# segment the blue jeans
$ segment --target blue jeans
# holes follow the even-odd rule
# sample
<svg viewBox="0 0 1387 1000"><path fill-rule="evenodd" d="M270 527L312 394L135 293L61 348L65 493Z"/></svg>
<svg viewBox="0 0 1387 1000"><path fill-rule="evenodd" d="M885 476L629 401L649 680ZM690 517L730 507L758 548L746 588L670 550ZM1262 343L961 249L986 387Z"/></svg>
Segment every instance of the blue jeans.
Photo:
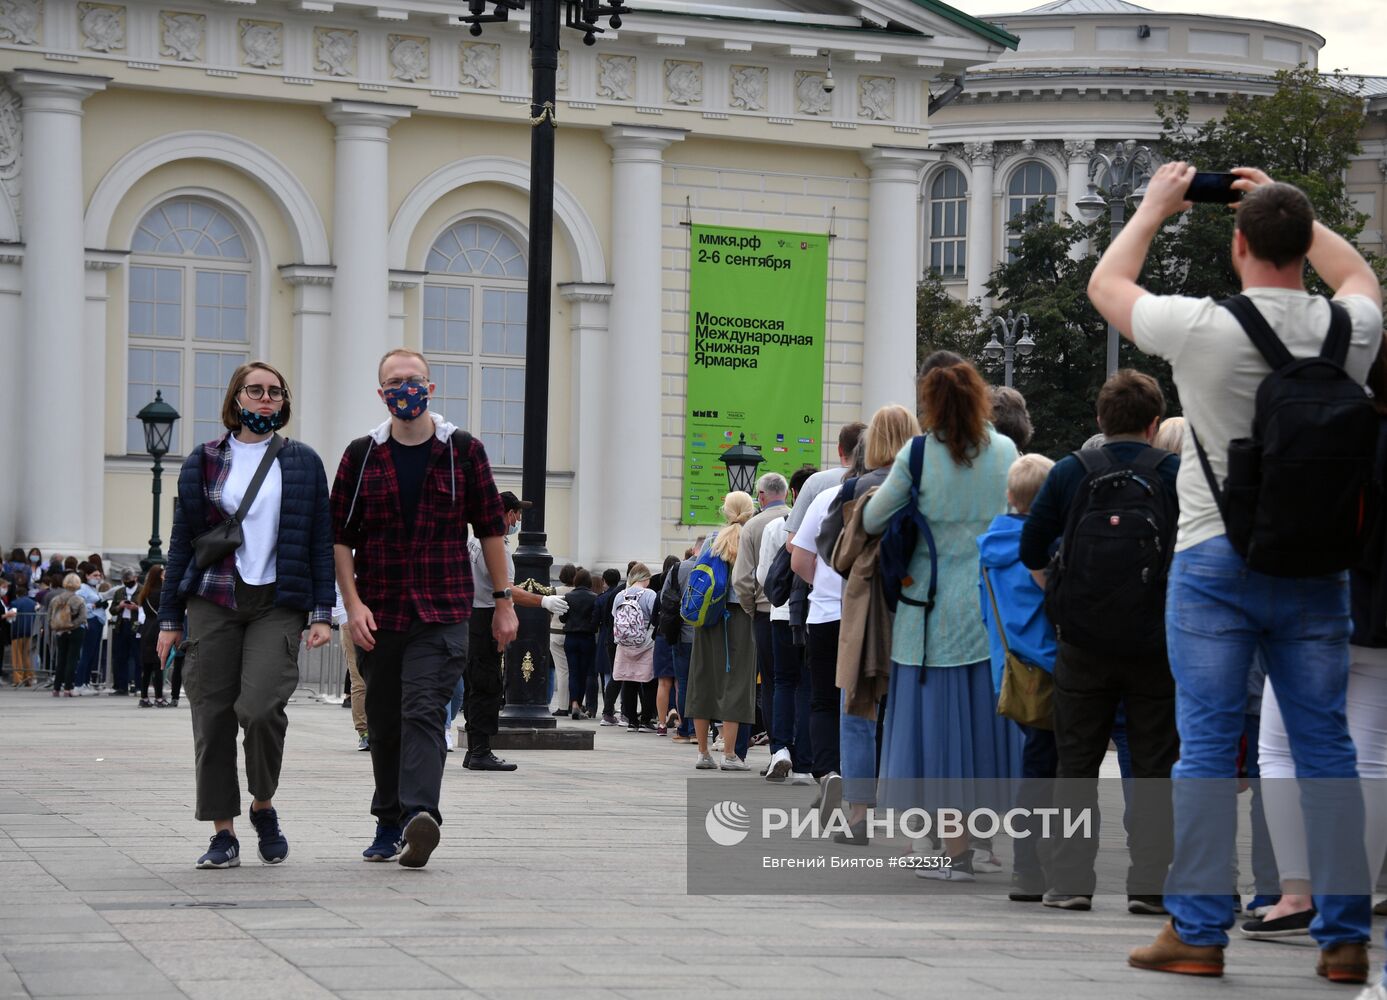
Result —
<svg viewBox="0 0 1387 1000"><path fill-rule="evenodd" d="M464 703L465 683L465 678L460 675L454 688L447 710L447 717L445 731L451 731L455 721L461 712Z"/></svg>
<svg viewBox="0 0 1387 1000"><path fill-rule="evenodd" d="M1361 788L1357 779L1356 751L1348 731L1345 706L1349 663L1349 594L1346 574L1299 579L1273 577L1251 571L1223 535L1176 554L1170 574L1166 616L1169 657L1177 688L1177 719L1182 755L1173 770L1176 843L1164 901L1179 937L1188 944L1225 946L1235 917L1228 898L1236 889L1236 804L1238 744L1245 726L1248 676L1255 652L1260 651L1279 699L1295 759L1297 775L1302 780L1302 803L1307 825L1312 884L1337 890L1313 895L1317 913L1310 932L1322 947L1345 942L1365 942L1370 938L1371 898L1365 851L1349 843L1360 838L1365 821ZM1345 894L1345 887L1360 885L1362 894Z"/></svg>
<svg viewBox="0 0 1387 1000"><path fill-rule="evenodd" d="M772 629L769 613L757 611L753 617L753 632L757 655L759 681L758 702L761 713L761 723L768 737L770 753L774 754L784 746L776 741L774 722L774 665Z"/></svg>
<svg viewBox="0 0 1387 1000"><path fill-rule="evenodd" d="M90 616L84 631L75 685L79 687L92 683L94 673L99 684L101 678L100 673L102 665L101 658L104 624L94 616Z"/></svg>
<svg viewBox="0 0 1387 1000"><path fill-rule="evenodd" d="M775 679L775 703L772 717L774 722L773 745L790 748L792 758L792 770L797 773L809 773L812 769L809 729L810 703L810 680L803 647L794 646L791 627L788 621L772 621L772 644Z"/></svg>
<svg viewBox="0 0 1387 1000"><path fill-rule="evenodd" d="M686 705L692 650L692 643L681 642L673 647L676 682L676 706L681 721L676 735L691 737L695 734L692 720L687 718Z"/></svg>
<svg viewBox="0 0 1387 1000"><path fill-rule="evenodd" d="M840 697L840 711L839 730L841 775L843 780L843 798L854 805L874 806L876 801L875 790L877 771L877 712L870 719L850 714L846 711L846 697L844 692Z"/></svg>
<svg viewBox="0 0 1387 1000"><path fill-rule="evenodd" d="M582 707L587 694L589 677L596 671L597 644L595 635L586 633L570 633L564 636L565 653L568 660L569 670L568 698L570 706L575 703Z"/></svg>

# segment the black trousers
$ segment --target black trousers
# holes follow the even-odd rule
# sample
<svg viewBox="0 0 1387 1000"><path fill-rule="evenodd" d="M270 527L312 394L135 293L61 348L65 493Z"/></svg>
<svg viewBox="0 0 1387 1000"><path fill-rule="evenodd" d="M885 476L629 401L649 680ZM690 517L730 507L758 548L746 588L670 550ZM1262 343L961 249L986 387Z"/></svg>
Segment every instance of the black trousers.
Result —
<svg viewBox="0 0 1387 1000"><path fill-rule="evenodd" d="M1053 713L1058 764L1056 790L1057 805L1071 810L1094 809L1091 837L1061 837L1054 845L1051 883L1056 892L1091 895L1096 885L1094 864L1098 848L1097 777L1108 747L1118 706L1125 704L1133 776L1127 890L1130 895L1162 895L1173 848L1173 820L1169 777L1180 751L1175 712L1175 686L1166 655L1106 654L1061 643L1054 671Z"/></svg>
<svg viewBox="0 0 1387 1000"><path fill-rule="evenodd" d="M753 617L753 634L757 653L758 671L760 679L759 690L759 701L761 729L773 738L774 730L774 696L775 686L774 651L770 613L757 611Z"/></svg>
<svg viewBox="0 0 1387 1000"><path fill-rule="evenodd" d="M164 693L163 680L163 672L155 661L145 662L142 671L140 685L140 698L148 700L150 684L153 683L156 697L161 699Z"/></svg>
<svg viewBox="0 0 1387 1000"><path fill-rule="evenodd" d="M383 826L400 827L416 813L427 812L441 824L439 801L446 750L443 731L448 705L468 658L468 623L430 624L415 622L404 632L378 631L373 651L359 650L359 669L365 681L369 740L375 783L372 812Z"/></svg>
<svg viewBox="0 0 1387 1000"><path fill-rule="evenodd" d="M497 733L499 726L499 713L503 705L504 683L503 659L492 635L494 608L475 608L469 623L469 638L466 666L463 673L464 683L463 709L469 752L488 753L491 747L491 737Z"/></svg>
<svg viewBox="0 0 1387 1000"><path fill-rule="evenodd" d="M836 662L841 621L808 625L808 656L811 692L810 701L810 739L813 756L813 773L816 779L840 770L839 738L840 700L836 680Z"/></svg>

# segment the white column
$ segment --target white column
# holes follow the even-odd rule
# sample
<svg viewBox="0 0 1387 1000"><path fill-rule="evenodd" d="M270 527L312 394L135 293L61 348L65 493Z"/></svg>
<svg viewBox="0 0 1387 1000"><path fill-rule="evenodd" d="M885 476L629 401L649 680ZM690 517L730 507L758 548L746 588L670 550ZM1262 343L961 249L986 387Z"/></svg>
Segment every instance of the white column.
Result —
<svg viewBox="0 0 1387 1000"><path fill-rule="evenodd" d="M23 361L22 313L23 249L21 244L0 242L0 357L13 362L13 370L6 364L6 370L19 371ZM24 427L23 418L34 402L25 392L8 391L0 393L0 426L14 428ZM0 488L0 537L18 539L16 523L21 495L27 491L12 485L8 488ZM0 469L23 469L23 434L0 434Z"/></svg>
<svg viewBox="0 0 1387 1000"><path fill-rule="evenodd" d="M106 454L125 454L124 392L115 408L108 409L107 377L109 361L107 311L111 273L123 268L128 254L120 251L89 250L85 254L84 323L82 368L85 374L84 405L88 413L100 415L103 424L82 439L82 465L93 472L84 499L83 535L103 542L106 538L104 483ZM103 544L93 551L106 551Z"/></svg>
<svg viewBox="0 0 1387 1000"><path fill-rule="evenodd" d="M607 377L610 303L614 287L608 284L570 283L559 285L559 294L570 304L572 337L570 430L575 478L569 510L570 556L582 565L595 565L599 556L598 541L593 535L593 527L601 523L604 507L611 504L612 494L604 477L602 460L613 425L604 419L603 409L590 405L595 400L605 400L612 389Z"/></svg>
<svg viewBox="0 0 1387 1000"><path fill-rule="evenodd" d="M295 346L293 386L296 402L293 419L295 436L320 453L331 483L343 445L328 430L332 414L329 409L335 391L329 380L333 365L331 341L333 266L290 264L278 268L282 281L294 289L292 308Z"/></svg>
<svg viewBox="0 0 1387 1000"><path fill-rule="evenodd" d="M862 419L867 420L880 406L892 403L913 406L916 363L916 288L919 280L920 178L926 163L939 158L939 154L917 149L876 147L862 155L870 170L862 397Z"/></svg>
<svg viewBox="0 0 1387 1000"><path fill-rule="evenodd" d="M326 116L336 127L335 183L332 236L335 271L332 288L332 325L329 352L329 387L330 415L325 436L325 455L336 452L379 422L374 416L384 411L378 406L376 364L383 353L395 344L390 341L388 240L388 131L397 121L410 115L412 107L339 100L333 102Z"/></svg>
<svg viewBox="0 0 1387 1000"><path fill-rule="evenodd" d="M994 252L993 189L993 143L968 143L964 149L965 156L971 163L967 253L967 298L985 300L986 286L997 258Z"/></svg>
<svg viewBox="0 0 1387 1000"><path fill-rule="evenodd" d="M1078 200L1087 193L1089 166L1095 150L1095 143L1090 140L1063 142L1063 152L1067 165L1067 205L1066 210L1075 223L1082 223L1084 219L1077 205ZM1070 256L1078 260L1088 253L1088 241L1078 241L1071 247Z"/></svg>
<svg viewBox="0 0 1387 1000"><path fill-rule="evenodd" d="M19 69L9 79L22 98L24 251L21 318L24 358L18 369L38 384L68 384L75 390L71 398L86 401L91 379L104 378L104 369L92 372L84 360L84 294L82 101L105 88L108 78ZM96 551L102 539L90 533L86 509L103 473L99 461L94 467L83 442L89 437L102 439L102 427L93 425L85 405L50 406L45 413L43 433L22 434L23 469L40 470L52 467L54 441L71 442L80 458L66 467L62 490L23 491L17 518L18 543L66 553Z"/></svg>
<svg viewBox="0 0 1387 1000"><path fill-rule="evenodd" d="M661 365L662 299L662 214L663 149L685 137L683 130L617 125L604 131L604 137L613 150L611 247L613 290L610 308L610 372L606 428L602 451L606 455L605 478L609 484L621 483L622 502L607 502L599 520L595 549L614 565L629 558L652 559L660 554L662 491L661 403L663 383Z"/></svg>

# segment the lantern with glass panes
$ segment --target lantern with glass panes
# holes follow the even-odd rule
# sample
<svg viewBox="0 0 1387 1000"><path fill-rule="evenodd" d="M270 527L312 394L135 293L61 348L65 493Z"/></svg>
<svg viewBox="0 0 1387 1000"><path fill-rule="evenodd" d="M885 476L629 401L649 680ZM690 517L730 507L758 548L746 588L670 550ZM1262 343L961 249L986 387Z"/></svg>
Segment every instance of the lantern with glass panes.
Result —
<svg viewBox="0 0 1387 1000"><path fill-rule="evenodd" d="M738 491L753 495L758 466L765 461L759 450L746 444L745 433L739 435L739 442L723 453L719 459L726 467L729 489L734 492Z"/></svg>
<svg viewBox="0 0 1387 1000"><path fill-rule="evenodd" d="M165 562L159 534L162 458L170 451L175 424L180 415L176 409L162 400L162 392L157 390L155 400L143 407L137 414L138 419L142 422L147 452L153 459L152 495L153 499L152 532L147 555L140 563L144 571L154 565L161 565Z"/></svg>

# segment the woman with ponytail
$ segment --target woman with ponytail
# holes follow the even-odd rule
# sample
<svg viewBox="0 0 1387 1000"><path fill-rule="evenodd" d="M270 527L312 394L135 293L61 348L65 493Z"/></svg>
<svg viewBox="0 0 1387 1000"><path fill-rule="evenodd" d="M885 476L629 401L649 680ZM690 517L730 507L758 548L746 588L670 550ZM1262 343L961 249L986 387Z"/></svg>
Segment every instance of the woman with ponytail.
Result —
<svg viewBox="0 0 1387 1000"><path fill-rule="evenodd" d="M931 576L930 550L922 538L915 548L893 627L892 663L880 763L880 804L893 808L962 809L1003 806L988 790L988 783L1020 774L1021 735L1013 723L997 715L987 635L979 609L977 540L995 517L1007 512L1007 475L1018 454L1013 442L992 428L990 389L971 364L961 360L927 369L918 381L918 407L925 443L918 507L929 523L937 548L937 587L932 611L924 608ZM897 455L885 482L866 504L862 524L871 535L883 533L894 514L910 502L910 442ZM968 837L945 840L948 867L916 870L918 876L973 882L972 853Z"/></svg>
<svg viewBox="0 0 1387 1000"><path fill-rule="evenodd" d="M757 659L753 630L754 608L742 609L734 589L728 586L726 617L718 616L695 631L686 703L687 714L694 719L699 754L696 768L746 772L750 767L735 752L739 725L754 724ZM743 526L755 513L754 501L745 491L728 493L720 512L725 522L708 544L707 554L726 563L729 581L739 550ZM708 739L711 720L721 720L724 751L720 764L709 753Z"/></svg>

